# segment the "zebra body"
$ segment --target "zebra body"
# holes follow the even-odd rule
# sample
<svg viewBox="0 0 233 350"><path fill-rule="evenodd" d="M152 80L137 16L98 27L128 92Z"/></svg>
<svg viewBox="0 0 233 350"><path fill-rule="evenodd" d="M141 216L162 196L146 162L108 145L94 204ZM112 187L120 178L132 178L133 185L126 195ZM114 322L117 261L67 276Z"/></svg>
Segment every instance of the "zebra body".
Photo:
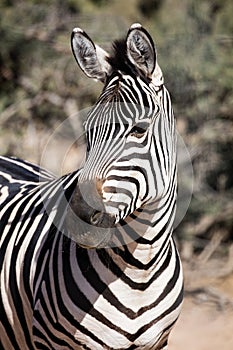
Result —
<svg viewBox="0 0 233 350"><path fill-rule="evenodd" d="M91 350L114 349L166 349L168 336L179 315L183 291L182 271L178 254L172 236L172 227L175 215L176 201L176 149L175 124L169 95L163 84L162 74L156 60L154 44L148 33L139 25L133 25L129 30L126 41L115 44L115 55L108 57L81 29L75 29L72 36L72 46L74 54L82 70L90 77L99 79L105 83L103 92L87 118L86 129L88 146L86 163L83 168L58 179L44 169L15 158L0 157L0 267L1 271L0 330L0 347L6 350L47 349L86 349Z"/></svg>

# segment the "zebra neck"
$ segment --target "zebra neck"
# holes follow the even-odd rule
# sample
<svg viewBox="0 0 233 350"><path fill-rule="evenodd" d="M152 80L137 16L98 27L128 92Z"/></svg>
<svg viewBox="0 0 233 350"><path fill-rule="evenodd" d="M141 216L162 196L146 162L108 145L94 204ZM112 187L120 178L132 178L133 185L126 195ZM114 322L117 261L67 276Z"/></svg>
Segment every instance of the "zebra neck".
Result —
<svg viewBox="0 0 233 350"><path fill-rule="evenodd" d="M117 228L117 247L114 252L121 256L127 266L131 266L133 268L137 268L145 270L149 269L153 266L157 265L164 256L171 253L171 245L173 245L172 233L176 210L176 195L165 196L158 202L153 202L147 205L142 209L138 210L120 225ZM172 247L173 251L175 251L175 247Z"/></svg>
<svg viewBox="0 0 233 350"><path fill-rule="evenodd" d="M177 256L176 248L172 238L165 241L165 244L158 249L158 247L138 244L136 241L124 246L109 249L105 249L101 252L97 252L102 262L107 268L114 272L114 275L121 279L125 283L129 284L134 288L140 290L144 290L146 286L151 284L155 279L158 276L172 263L176 260Z"/></svg>

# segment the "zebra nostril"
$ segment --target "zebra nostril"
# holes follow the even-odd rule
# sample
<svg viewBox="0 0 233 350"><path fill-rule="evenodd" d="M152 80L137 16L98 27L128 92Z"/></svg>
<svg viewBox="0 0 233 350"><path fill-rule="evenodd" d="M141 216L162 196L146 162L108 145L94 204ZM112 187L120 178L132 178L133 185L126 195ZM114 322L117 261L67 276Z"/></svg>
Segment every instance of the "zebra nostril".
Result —
<svg viewBox="0 0 233 350"><path fill-rule="evenodd" d="M96 211L91 215L90 219L90 223L93 225L97 225L99 224L101 220L103 215L102 216L102 212L98 211Z"/></svg>

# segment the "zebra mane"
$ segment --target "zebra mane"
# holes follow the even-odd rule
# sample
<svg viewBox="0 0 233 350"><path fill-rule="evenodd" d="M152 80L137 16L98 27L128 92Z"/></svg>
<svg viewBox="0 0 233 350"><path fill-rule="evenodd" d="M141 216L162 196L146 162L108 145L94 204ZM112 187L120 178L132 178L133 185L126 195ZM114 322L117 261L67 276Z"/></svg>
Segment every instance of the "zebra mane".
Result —
<svg viewBox="0 0 233 350"><path fill-rule="evenodd" d="M126 39L121 39L119 40L115 40L113 43L112 48L113 48L111 56L107 58L108 63L112 66L113 70L118 70L122 71L127 74L137 73L135 68L129 60L127 56L127 54Z"/></svg>
<svg viewBox="0 0 233 350"><path fill-rule="evenodd" d="M126 39L121 39L119 40L115 40L112 45L112 54L107 58L107 62L112 66L113 71L118 71L118 70L126 74L132 75L136 75L141 77L141 79L148 83L152 80L148 77L146 77L144 73L134 65L132 64L127 56L127 50Z"/></svg>

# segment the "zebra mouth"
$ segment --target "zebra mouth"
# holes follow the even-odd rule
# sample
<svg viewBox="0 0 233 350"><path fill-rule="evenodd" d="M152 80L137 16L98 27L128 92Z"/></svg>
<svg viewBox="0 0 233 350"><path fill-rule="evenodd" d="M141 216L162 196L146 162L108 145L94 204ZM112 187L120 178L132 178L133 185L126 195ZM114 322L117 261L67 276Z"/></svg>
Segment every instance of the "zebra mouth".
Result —
<svg viewBox="0 0 233 350"><path fill-rule="evenodd" d="M100 248L107 247L113 233L116 222L116 216L106 212L104 208L103 202L101 197L96 189L96 184L90 181L86 181L77 185L73 193L67 209L65 224L65 234L81 246L87 248Z"/></svg>
<svg viewBox="0 0 233 350"><path fill-rule="evenodd" d="M94 249L95 248L106 248L110 246L110 242L113 235L115 231L115 216L110 215L104 212L92 210L92 214L89 216L83 216L79 210L74 211L74 209L70 206L68 209L65 221L65 234L70 238L75 241L78 245L84 248Z"/></svg>
<svg viewBox="0 0 233 350"><path fill-rule="evenodd" d="M77 236L78 235L75 236L75 240L78 245L83 248L88 249L97 249L106 248L110 247L110 243L112 238L112 234L111 230L108 230L105 234L104 236L102 231L99 235L98 232L97 233L96 231L94 236L92 231L91 233L90 231ZM72 238L73 239L74 241L74 238Z"/></svg>
<svg viewBox="0 0 233 350"><path fill-rule="evenodd" d="M98 225L91 225L80 218L74 212L70 211L66 218L66 235L73 240L80 246L87 249L97 249L110 247L110 243L115 230L113 220L111 221L106 219L102 224L102 226Z"/></svg>

